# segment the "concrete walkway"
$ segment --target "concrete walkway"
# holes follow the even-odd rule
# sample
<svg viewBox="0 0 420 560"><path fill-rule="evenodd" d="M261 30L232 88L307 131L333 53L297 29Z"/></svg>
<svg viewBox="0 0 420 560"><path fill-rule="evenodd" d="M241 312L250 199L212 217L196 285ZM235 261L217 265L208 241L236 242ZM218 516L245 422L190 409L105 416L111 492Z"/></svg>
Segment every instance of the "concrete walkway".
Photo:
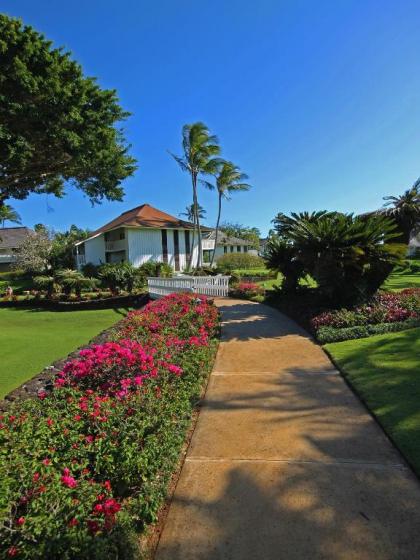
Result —
<svg viewBox="0 0 420 560"><path fill-rule="evenodd" d="M223 315L223 337L202 409L158 547L156 560L420 560L420 485L402 459L323 353L296 324L276 311L265 306L237 300L220 300L218 304Z"/></svg>

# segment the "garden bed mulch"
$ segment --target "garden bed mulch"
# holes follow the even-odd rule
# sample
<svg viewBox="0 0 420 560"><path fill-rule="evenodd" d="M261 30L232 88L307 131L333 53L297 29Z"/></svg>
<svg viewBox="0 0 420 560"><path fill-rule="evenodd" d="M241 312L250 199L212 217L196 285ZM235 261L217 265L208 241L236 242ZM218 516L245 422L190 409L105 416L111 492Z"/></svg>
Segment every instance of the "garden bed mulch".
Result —
<svg viewBox="0 0 420 560"><path fill-rule="evenodd" d="M86 343L76 349L65 357L55 361L50 365L46 367L39 373L6 395L4 399L0 399L0 411L6 411L12 403L20 400L21 401L31 398L37 397L40 392L44 391L48 392L52 390L53 384L52 380L58 372L62 370L66 362L77 357L81 349L89 346L93 344L102 344L109 340L110 335L124 319L121 320L109 328L103 331ZM149 295L145 294L140 297L136 296L136 301L132 300L130 306L141 308L149 301Z"/></svg>
<svg viewBox="0 0 420 560"><path fill-rule="evenodd" d="M41 308L56 311L72 311L105 309L113 307L139 307L147 303L149 297L147 293L141 293L143 294L116 296L106 298L75 301L60 301L49 299L36 299L38 298L15 300L4 300L0 301L0 308Z"/></svg>

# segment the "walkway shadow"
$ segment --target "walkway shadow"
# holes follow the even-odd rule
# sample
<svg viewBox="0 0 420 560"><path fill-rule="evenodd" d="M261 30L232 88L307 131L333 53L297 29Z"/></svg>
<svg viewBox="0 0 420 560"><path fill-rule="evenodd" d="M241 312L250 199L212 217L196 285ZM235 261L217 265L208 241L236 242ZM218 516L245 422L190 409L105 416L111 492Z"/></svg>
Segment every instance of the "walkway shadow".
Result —
<svg viewBox="0 0 420 560"><path fill-rule="evenodd" d="M222 315L222 342L255 340L268 339L275 339L286 336L300 336L310 340L310 335L295 322L283 314L271 307L261 304L257 304L250 302L239 302L236 304L219 304L218 307Z"/></svg>

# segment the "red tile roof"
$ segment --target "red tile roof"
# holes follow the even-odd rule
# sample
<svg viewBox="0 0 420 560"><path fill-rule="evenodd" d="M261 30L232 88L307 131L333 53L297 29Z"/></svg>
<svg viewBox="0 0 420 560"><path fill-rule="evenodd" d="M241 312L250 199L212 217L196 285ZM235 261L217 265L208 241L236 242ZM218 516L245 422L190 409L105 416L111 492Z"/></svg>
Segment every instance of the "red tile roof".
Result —
<svg viewBox="0 0 420 560"><path fill-rule="evenodd" d="M147 204L144 204L125 212L113 220L92 233L91 238L103 233L121 227L135 227L161 229L193 229L194 225L190 222L185 221L161 211ZM203 231L210 231L212 228L202 227Z"/></svg>

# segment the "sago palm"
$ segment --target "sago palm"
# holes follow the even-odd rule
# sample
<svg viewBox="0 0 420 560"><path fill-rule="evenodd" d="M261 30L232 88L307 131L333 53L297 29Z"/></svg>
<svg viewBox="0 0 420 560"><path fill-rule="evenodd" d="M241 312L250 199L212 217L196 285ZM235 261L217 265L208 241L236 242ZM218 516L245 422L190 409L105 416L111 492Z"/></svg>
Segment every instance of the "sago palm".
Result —
<svg viewBox="0 0 420 560"><path fill-rule="evenodd" d="M401 240L408 245L412 234L416 234L420 229L420 192L419 188L420 182L420 178L412 187L399 196L388 196L383 199L387 201L384 207L383 213L394 218L401 233Z"/></svg>
<svg viewBox="0 0 420 560"><path fill-rule="evenodd" d="M209 174L213 172L218 161L214 159L220 152L217 136L211 134L207 126L201 122L196 123L184 125L182 132L182 141L183 155L179 156L171 154L182 170L189 173L191 178L193 195L194 221L194 227L197 231L198 239L198 256L197 267L201 266L202 254L202 245L200 221L198 210L198 201L197 186L199 176ZM191 267L192 257L194 246L194 238L190 257L189 268Z"/></svg>
<svg viewBox="0 0 420 560"><path fill-rule="evenodd" d="M17 211L14 210L12 206L5 204L1 205L0 206L0 220L2 224L2 228L6 227L4 226L6 221L17 224L21 224L21 218Z"/></svg>
<svg viewBox="0 0 420 560"><path fill-rule="evenodd" d="M230 200L231 196L234 192L245 191L249 190L252 186L245 182L248 178L248 176L240 171L239 167L228 161L221 160L218 164L215 175L216 181L215 185L212 184L206 181L205 183L208 188L217 190L218 200L218 211L215 232L215 244L210 264L211 267L214 261L218 234L219 230L223 199Z"/></svg>

